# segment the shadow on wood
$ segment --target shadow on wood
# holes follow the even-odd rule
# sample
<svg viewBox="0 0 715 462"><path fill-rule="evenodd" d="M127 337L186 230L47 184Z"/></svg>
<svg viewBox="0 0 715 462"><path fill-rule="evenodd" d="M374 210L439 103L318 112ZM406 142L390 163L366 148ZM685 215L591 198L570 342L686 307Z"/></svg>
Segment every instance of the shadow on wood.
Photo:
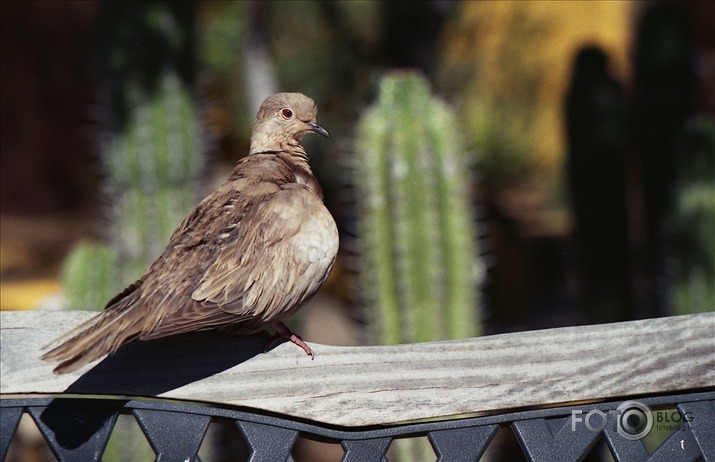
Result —
<svg viewBox="0 0 715 462"><path fill-rule="evenodd" d="M183 334L150 341L133 341L104 359L69 386L63 393L71 395L83 394L149 396L155 396L225 371L263 352L269 338L265 335L238 337L215 331L206 331ZM96 407L91 414L87 414L87 400L78 398L74 400L54 400L39 416L39 424L42 430L51 432L59 445L67 449L73 449L89 444L104 430L111 431L117 413L129 400L115 400L115 406ZM236 353L216 355L217 351L232 351ZM78 411L68 419L68 414L74 407ZM124 371L121 375L116 371Z"/></svg>

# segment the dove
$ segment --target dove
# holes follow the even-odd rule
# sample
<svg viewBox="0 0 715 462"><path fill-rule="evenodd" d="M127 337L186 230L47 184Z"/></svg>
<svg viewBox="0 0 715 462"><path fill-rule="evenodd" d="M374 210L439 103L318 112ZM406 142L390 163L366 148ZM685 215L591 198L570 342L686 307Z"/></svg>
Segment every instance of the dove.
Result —
<svg viewBox="0 0 715 462"><path fill-rule="evenodd" d="M144 275L110 300L102 312L54 341L41 359L60 362L54 373L68 373L113 352L128 342L150 340L198 330L219 329L238 335L249 335L271 327L278 337L299 345L312 359L313 351L299 336L290 331L283 322L317 292L328 276L336 259L339 242L338 230L332 216L323 204L323 193L309 166L307 153L300 143L305 134L314 133L330 139L330 134L316 122L317 108L313 100L301 93L279 93L265 98L256 115L252 131L249 155L238 161L229 178L195 207L172 234L166 247Z"/></svg>

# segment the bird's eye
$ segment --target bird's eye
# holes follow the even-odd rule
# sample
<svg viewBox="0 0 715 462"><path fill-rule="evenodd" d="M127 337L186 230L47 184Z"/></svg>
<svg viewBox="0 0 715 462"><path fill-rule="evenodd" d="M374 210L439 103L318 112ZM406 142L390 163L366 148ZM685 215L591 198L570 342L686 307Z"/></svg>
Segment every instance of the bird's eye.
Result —
<svg viewBox="0 0 715 462"><path fill-rule="evenodd" d="M280 113L283 118L287 120L293 117L293 112L291 109L287 108L282 108L284 109L281 109Z"/></svg>

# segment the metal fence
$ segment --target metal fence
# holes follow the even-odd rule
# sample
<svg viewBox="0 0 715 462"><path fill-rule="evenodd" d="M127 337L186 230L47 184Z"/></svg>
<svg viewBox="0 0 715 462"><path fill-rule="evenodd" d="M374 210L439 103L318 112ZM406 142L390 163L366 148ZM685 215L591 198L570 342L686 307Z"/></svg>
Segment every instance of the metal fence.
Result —
<svg viewBox="0 0 715 462"><path fill-rule="evenodd" d="M477 461L492 442L498 428L511 428L527 461L581 461L601 439L615 461L715 461L715 390L690 393L560 407L527 410L484 416L399 425L355 428L342 428L222 407L214 407L186 402L96 397L69 397L4 399L0 401L1 444L0 453L4 461L23 413L31 416L57 459L63 461L100 461L119 414L133 414L159 461L199 461L198 452L211 422L222 422L237 426L236 434L248 448L247 458L252 462L292 461L294 444L299 437L340 444L344 451L342 462L386 462L388 450L394 439L427 437L439 462ZM644 434L664 426L669 427L672 432L655 451L649 453L642 441Z"/></svg>

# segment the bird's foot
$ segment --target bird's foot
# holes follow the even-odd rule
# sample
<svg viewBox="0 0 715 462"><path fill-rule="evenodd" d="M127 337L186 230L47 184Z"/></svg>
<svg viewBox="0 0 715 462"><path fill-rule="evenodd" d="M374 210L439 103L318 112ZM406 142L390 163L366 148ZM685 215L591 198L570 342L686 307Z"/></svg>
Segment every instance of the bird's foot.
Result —
<svg viewBox="0 0 715 462"><path fill-rule="evenodd" d="M279 340L287 340L295 344L303 349L307 355L314 359L314 354L312 350L305 341L303 341L301 337L294 333L281 321L278 321L271 324L276 333L273 339L270 340L266 347L266 351L272 349Z"/></svg>

